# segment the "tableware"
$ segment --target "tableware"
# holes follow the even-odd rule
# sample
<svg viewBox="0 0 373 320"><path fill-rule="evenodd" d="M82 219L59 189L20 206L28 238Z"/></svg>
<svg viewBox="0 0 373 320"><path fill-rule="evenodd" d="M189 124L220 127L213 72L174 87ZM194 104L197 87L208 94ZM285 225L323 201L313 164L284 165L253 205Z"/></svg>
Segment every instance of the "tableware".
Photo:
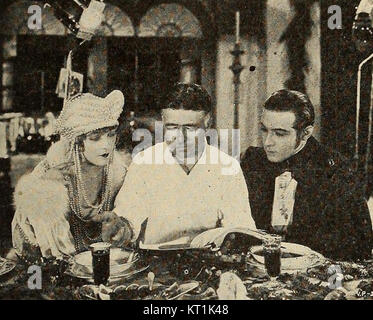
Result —
<svg viewBox="0 0 373 320"><path fill-rule="evenodd" d="M308 270L307 269L321 265L326 261L325 257L319 253L305 246L293 243L281 242L281 270L287 273L291 273ZM247 264L256 268L262 271L265 271L264 262L263 246L252 246L249 251L247 260Z"/></svg>
<svg viewBox="0 0 373 320"><path fill-rule="evenodd" d="M79 290L79 294L82 298L86 298L92 300L99 300L99 288L97 285L93 285L89 284L90 285L83 285Z"/></svg>
<svg viewBox="0 0 373 320"><path fill-rule="evenodd" d="M133 251L127 250L120 248L115 248L111 250L109 263L110 265L110 275L114 275L122 272L126 270L132 266L139 258L133 259L130 263L128 260ZM92 260L92 256L90 251L86 251L81 253L74 256L73 261L75 267L75 271L80 274L93 275Z"/></svg>
<svg viewBox="0 0 373 320"><path fill-rule="evenodd" d="M138 257L136 254L130 263L128 260L133 251L120 248L115 248L111 249L110 256L110 275L108 281L109 283L115 281L119 279L127 278L144 271L150 266L147 265L139 265ZM70 260L70 264L68 268L65 272L67 274L74 277L87 280L92 282L93 280L92 256L90 251L86 251L76 255Z"/></svg>
<svg viewBox="0 0 373 320"><path fill-rule="evenodd" d="M152 291L154 281L155 277L155 274L153 272L149 272L147 277L149 286L149 290Z"/></svg>
<svg viewBox="0 0 373 320"><path fill-rule="evenodd" d="M127 263L129 263L133 261L137 256L134 251L132 251L127 261Z"/></svg>
<svg viewBox="0 0 373 320"><path fill-rule="evenodd" d="M0 257L0 276L2 276L10 272L16 267L16 263L13 261L6 259Z"/></svg>
<svg viewBox="0 0 373 320"><path fill-rule="evenodd" d="M86 298L92 300L110 300L110 295L113 291L113 290L101 284L102 285L94 285L91 284L87 285L83 285L79 290L79 294L81 297Z"/></svg>
<svg viewBox="0 0 373 320"><path fill-rule="evenodd" d="M145 271L149 268L149 265L145 265L147 266L135 267L131 268L127 270L122 273L111 275L110 276L108 280L108 284L110 285L125 279L130 278L136 275ZM74 273L71 269L70 267L66 272L64 273L73 277L85 280L91 283L95 283L92 275L83 275Z"/></svg>
<svg viewBox="0 0 373 320"><path fill-rule="evenodd" d="M264 263L267 273L271 280L275 280L278 275L280 274L281 270L281 245L282 237L277 235L267 235L263 240L263 249Z"/></svg>
<svg viewBox="0 0 373 320"><path fill-rule="evenodd" d="M90 246L92 257L93 278L96 285L104 284L108 281L110 274L110 250L111 244L109 243L102 242L98 243L95 243Z"/></svg>
<svg viewBox="0 0 373 320"><path fill-rule="evenodd" d="M194 290L199 287L199 282L197 281L188 281L190 282L183 283L179 285L175 283L170 287L165 290L163 295L165 296L166 300L175 300L180 298L184 295Z"/></svg>
<svg viewBox="0 0 373 320"><path fill-rule="evenodd" d="M167 242L155 244L144 244L141 240L139 243L139 247L141 250L154 251L160 251L177 250L181 250L190 249L190 238L188 237L183 237L181 238Z"/></svg>
<svg viewBox="0 0 373 320"><path fill-rule="evenodd" d="M133 283L129 285L120 285L113 290L112 299L118 300L143 299L148 300L155 299L160 296L161 291L167 287L165 285L158 283L154 283L151 291L147 284Z"/></svg>
<svg viewBox="0 0 373 320"><path fill-rule="evenodd" d="M113 291L113 290L107 287L102 284L99 287L99 293L98 293L100 300L110 300L110 295Z"/></svg>

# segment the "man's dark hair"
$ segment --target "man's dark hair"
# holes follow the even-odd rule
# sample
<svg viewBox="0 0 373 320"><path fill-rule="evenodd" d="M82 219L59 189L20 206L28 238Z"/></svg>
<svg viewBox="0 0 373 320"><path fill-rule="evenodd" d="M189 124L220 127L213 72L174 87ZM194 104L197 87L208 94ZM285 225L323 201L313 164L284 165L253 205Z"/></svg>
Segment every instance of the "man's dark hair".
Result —
<svg viewBox="0 0 373 320"><path fill-rule="evenodd" d="M177 109L197 111L204 111L207 113L211 112L212 106L211 98L207 91L201 85L195 84L177 83L173 88L168 96L165 104L165 108Z"/></svg>
<svg viewBox="0 0 373 320"><path fill-rule="evenodd" d="M275 92L268 98L264 104L264 107L266 110L283 112L292 111L295 115L295 122L293 126L298 132L306 128L307 126L314 125L315 117L314 108L310 100L307 95L297 91L283 89Z"/></svg>

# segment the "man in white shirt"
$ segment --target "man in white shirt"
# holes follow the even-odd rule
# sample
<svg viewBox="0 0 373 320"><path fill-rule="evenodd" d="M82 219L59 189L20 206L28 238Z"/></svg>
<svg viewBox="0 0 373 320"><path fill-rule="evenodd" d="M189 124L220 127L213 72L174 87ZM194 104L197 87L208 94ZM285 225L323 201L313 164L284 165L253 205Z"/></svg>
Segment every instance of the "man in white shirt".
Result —
<svg viewBox="0 0 373 320"><path fill-rule="evenodd" d="M129 168L124 184L118 194L116 199L114 211L120 216L128 220L133 229L132 240L137 240L143 222L147 219L146 227L143 240L145 244L154 244L173 240L183 237L192 237L201 232L221 225L225 227L247 227L255 230L255 224L251 216L246 183L238 161L206 142L206 131L209 123L211 111L211 99L205 89L198 85L178 83L169 97L169 102L162 112L162 118L164 125L165 142L159 143L137 154ZM226 170L228 165L232 170Z"/></svg>

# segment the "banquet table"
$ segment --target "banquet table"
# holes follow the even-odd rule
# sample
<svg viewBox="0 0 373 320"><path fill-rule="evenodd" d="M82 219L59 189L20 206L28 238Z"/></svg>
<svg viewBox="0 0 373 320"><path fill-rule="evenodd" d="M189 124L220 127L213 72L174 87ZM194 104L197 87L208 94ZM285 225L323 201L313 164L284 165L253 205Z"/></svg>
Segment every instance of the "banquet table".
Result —
<svg viewBox="0 0 373 320"><path fill-rule="evenodd" d="M244 299L267 300L360 300L373 300L373 260L365 261L356 263L352 262L340 262L327 260L322 265L295 272L282 272L275 281L271 281L264 273L254 269L249 264L237 262L226 265L202 265L193 261L189 265L189 275L183 268L179 268L174 260L166 259L169 263L153 258L145 262L149 267L144 271L133 276L122 279L106 286L113 289L119 286L125 286L147 284L147 277L149 272L153 272L155 276L155 283L160 284L167 288L173 285L179 285L192 281L198 281L198 288L179 297L178 300L214 300L219 298L217 293L219 286L222 286L220 280L221 275L227 272L237 275L246 289ZM31 275L28 271L29 266L25 263L18 263L13 271L0 277L0 299L31 299L62 300L75 300L100 299L100 295L94 297L82 295L82 288L88 284L86 280L74 278L66 274L65 269L67 263L63 260L48 259L40 262L42 273L42 289L30 290L28 284ZM160 300L165 299L164 296L144 295L130 298L141 300L155 299ZM335 289L331 286L337 276L343 286ZM110 295L105 297L112 300L127 298ZM338 275L330 272L337 269ZM175 269L183 271L175 273Z"/></svg>

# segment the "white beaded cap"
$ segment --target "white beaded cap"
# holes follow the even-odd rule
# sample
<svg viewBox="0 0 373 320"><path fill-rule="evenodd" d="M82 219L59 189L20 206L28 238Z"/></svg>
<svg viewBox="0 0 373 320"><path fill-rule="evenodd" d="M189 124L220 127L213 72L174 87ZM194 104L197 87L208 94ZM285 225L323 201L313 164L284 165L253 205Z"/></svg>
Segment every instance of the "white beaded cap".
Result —
<svg viewBox="0 0 373 320"><path fill-rule="evenodd" d="M123 109L125 100L122 92L118 90L114 90L107 97L102 98L89 93L78 94L67 101L56 122L56 133L70 141L83 134L91 132L95 130L107 127L115 126L119 124L118 119Z"/></svg>

